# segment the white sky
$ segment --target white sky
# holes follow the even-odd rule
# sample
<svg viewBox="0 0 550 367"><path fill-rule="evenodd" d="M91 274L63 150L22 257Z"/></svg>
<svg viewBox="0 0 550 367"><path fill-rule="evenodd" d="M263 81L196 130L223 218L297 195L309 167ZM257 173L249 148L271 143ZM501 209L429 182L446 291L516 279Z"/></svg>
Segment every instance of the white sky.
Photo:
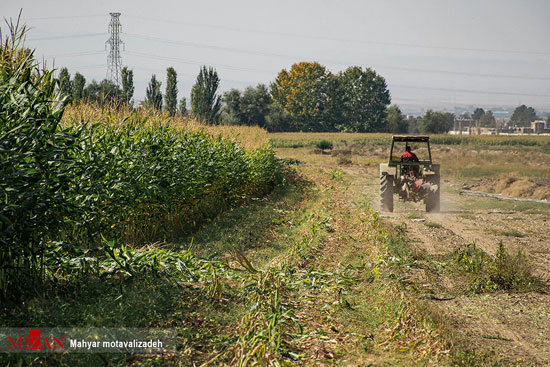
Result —
<svg viewBox="0 0 550 367"><path fill-rule="evenodd" d="M121 61L135 72L136 99L143 99L147 83L153 73L165 84L166 67L173 66L178 73L179 96L187 96L202 64L217 68L224 90L273 81L280 70L300 61L319 61L335 73L351 65L371 67L386 78L393 101L405 111L418 112L425 108L452 110L456 107L478 106L499 110L527 103L541 112L550 110L550 0L339 0L272 0L148 1L126 0L117 1L37 0L0 0L0 16L15 18L22 7L24 20L31 29L27 44L36 49L36 55L55 62L56 67L67 66L72 76L77 71L85 75L87 81L104 79L107 71L107 52L105 48L110 12L121 12L122 39L125 43Z"/></svg>

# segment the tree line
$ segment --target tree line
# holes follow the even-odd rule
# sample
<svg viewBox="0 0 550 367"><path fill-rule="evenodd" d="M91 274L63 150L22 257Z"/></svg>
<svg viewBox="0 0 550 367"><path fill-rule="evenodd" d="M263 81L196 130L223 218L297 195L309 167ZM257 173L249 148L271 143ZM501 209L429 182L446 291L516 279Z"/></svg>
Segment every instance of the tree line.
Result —
<svg viewBox="0 0 550 367"><path fill-rule="evenodd" d="M191 91L190 111L187 110L187 102L185 97L178 100L177 73L173 66L166 69L166 86L163 93L162 84L154 73L147 87L144 107L166 112L170 115L190 116L209 124L256 125L273 132L292 131L321 132L338 132L445 133L453 128L455 114L428 110L420 119L406 120L398 106L390 105L391 97L385 79L372 69L352 66L336 74L317 62L302 62L294 64L289 70L282 69L270 85L260 84L242 90L232 89L223 94L219 92L220 79L215 68L202 66ZM58 76L61 91L70 97L72 103L92 102L102 106L114 103L134 107L133 70L123 67L120 87L106 79L99 83L94 80L87 85L84 76L77 72L72 80L67 68L62 68ZM522 105L515 109L511 122L519 126L527 126L537 118L535 109ZM470 115L460 117L474 120L477 127L496 127L496 121L492 112L478 108Z"/></svg>
<svg viewBox="0 0 550 367"><path fill-rule="evenodd" d="M187 111L187 102L184 97L178 101L177 94L177 73L171 66L167 70L166 87L163 94L161 83L153 73L146 90L145 107L165 111L172 115L188 115L210 124L231 124L258 125L270 131L338 131L361 132L381 131L391 129L404 130L402 121L389 124L387 117L400 120L401 114L397 106L389 107L391 100L385 79L370 68L351 67L337 74L333 74L324 66L316 62L301 62L293 65L289 70L281 70L272 84L268 86L261 84L241 90L233 89L223 94L219 92L220 79L215 69L203 65L191 90L191 111ZM86 80L82 74L76 73L73 80L66 68L62 68L58 76L62 92L70 97L72 103L92 102L101 105L120 103L130 106L134 105L133 71L125 67L122 71L122 82L120 87L108 80L86 84Z"/></svg>
<svg viewBox="0 0 550 367"><path fill-rule="evenodd" d="M302 62L293 65L289 70L284 69L280 71L275 80L270 86L260 84L255 87L249 87L242 91L233 89L223 94L223 108L219 119L226 124L235 124L258 125L270 131L318 131L365 132L382 131L388 129L387 110L391 100L385 79L370 68L364 69L358 66L353 66L337 74L333 74L324 66L316 62Z"/></svg>

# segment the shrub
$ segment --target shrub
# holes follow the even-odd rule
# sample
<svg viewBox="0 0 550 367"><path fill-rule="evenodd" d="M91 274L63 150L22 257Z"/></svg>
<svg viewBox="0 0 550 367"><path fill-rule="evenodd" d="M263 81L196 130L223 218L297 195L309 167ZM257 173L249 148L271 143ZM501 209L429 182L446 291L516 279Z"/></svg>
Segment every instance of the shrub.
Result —
<svg viewBox="0 0 550 367"><path fill-rule="evenodd" d="M333 144L332 141L326 140L320 140L316 145L317 148L322 149L331 149L333 148Z"/></svg>
<svg viewBox="0 0 550 367"><path fill-rule="evenodd" d="M496 254L494 258L489 257L487 254L473 244L469 244L463 249L456 251L456 262L466 271L475 275L470 286L471 290L477 293L481 293L489 291L505 290L520 291L533 289L537 287L539 283L532 274L531 267L524 253L519 249L515 256L510 255L504 246L501 240Z"/></svg>

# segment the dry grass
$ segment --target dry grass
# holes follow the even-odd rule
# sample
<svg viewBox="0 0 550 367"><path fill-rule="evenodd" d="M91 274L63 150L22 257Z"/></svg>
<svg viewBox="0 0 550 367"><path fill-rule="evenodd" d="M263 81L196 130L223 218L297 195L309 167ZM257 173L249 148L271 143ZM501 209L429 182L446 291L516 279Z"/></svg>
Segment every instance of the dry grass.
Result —
<svg viewBox="0 0 550 367"><path fill-rule="evenodd" d="M550 166L544 162L550 161L550 136L485 136L477 137L442 135L432 135L431 137L433 162L441 164L442 177L451 178L470 183L472 178L488 177L492 178L499 177L515 176L525 178L550 178ZM325 140L333 143L333 151L349 151L351 161L355 164L377 165L388 160L389 150L391 142L391 134L341 133L271 133L270 137L274 146L282 156L289 156L315 164L324 163L331 164L337 161L325 155L310 155L318 143ZM543 197L545 192L537 192L537 197ZM417 154L422 152L419 146Z"/></svg>
<svg viewBox="0 0 550 367"><path fill-rule="evenodd" d="M550 200L550 180L542 178L535 179L535 178L528 179L515 176L505 176L500 178L483 180L478 184L474 185L473 189L477 191L499 194L510 197L518 197L542 200Z"/></svg>
<svg viewBox="0 0 550 367"><path fill-rule="evenodd" d="M269 143L269 139L267 131L261 128L253 126L213 125L208 125L197 121L191 118L177 116L171 117L166 113L144 108L135 109L110 107L102 107L92 104L83 104L85 105L71 106L67 107L63 116L62 122L65 126L74 125L80 125L82 122L87 123L95 123L112 124L117 125L127 123L143 122L150 125L168 125L178 129L183 129L193 131L202 131L213 136L221 136L227 139L234 139L242 144L246 150L251 150L259 148Z"/></svg>
<svg viewBox="0 0 550 367"><path fill-rule="evenodd" d="M451 147L452 146L468 146L477 149L486 149L511 151L516 150L519 146L524 150L550 152L550 138L546 136L529 135L525 136L475 136L439 134L439 135L430 134L431 144L435 145ZM300 146L312 146L322 140L330 141L336 146L341 144L348 145L359 144L367 142L371 145L380 146L386 146L391 140L392 134L386 133L313 133L294 132L290 133L274 133L269 134L277 147L285 147L291 145L295 147Z"/></svg>

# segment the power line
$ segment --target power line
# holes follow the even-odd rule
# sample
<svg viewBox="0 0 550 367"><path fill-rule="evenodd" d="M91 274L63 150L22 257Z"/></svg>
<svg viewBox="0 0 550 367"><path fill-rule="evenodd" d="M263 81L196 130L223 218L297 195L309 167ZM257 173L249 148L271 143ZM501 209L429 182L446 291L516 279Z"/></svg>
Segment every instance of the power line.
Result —
<svg viewBox="0 0 550 367"><path fill-rule="evenodd" d="M196 65L201 66L209 63L206 62L189 60L173 57L164 56L160 56L146 53L130 51L126 51L127 54L132 55L149 58L166 61L172 61L185 64ZM216 63L215 66L224 69L242 71L248 71L260 73L268 73L273 76L273 71L269 70L256 69L250 68L236 67L236 66L220 64Z"/></svg>
<svg viewBox="0 0 550 367"><path fill-rule="evenodd" d="M75 68L82 69L87 69L104 68L105 66L105 64L93 64L91 65L87 65L75 67Z"/></svg>
<svg viewBox="0 0 550 367"><path fill-rule="evenodd" d="M404 85L396 84L392 84L392 87L412 89L430 90L437 91L455 92L468 93L479 94L500 95L517 96L540 97L550 97L550 95L544 94L539 94L517 93L513 92L491 91L484 91L464 89L455 89L434 87L418 86Z"/></svg>
<svg viewBox="0 0 550 367"><path fill-rule="evenodd" d="M24 21L29 21L29 20L33 21L50 20L68 19L83 18L103 17L106 15L104 14L92 14L88 15L80 15L60 16L42 17L38 17L24 18Z"/></svg>
<svg viewBox="0 0 550 367"><path fill-rule="evenodd" d="M433 69L429 70L416 68L392 66L379 64L377 65L372 65L373 68L426 73L454 75L476 77L499 78L510 79L533 80L550 80L550 77L538 76L507 75L503 74L479 73ZM245 50L213 45L207 45L198 43L172 40L158 37L146 36L130 33L125 33L126 36L147 40L163 42L170 44L225 51L239 53L272 57L295 60L300 58L290 55ZM37 39L32 40L36 40L83 37L88 36L104 35L106 33L100 33L96 34L70 35ZM362 63L348 63L336 60L324 59L317 59L321 62L343 65L360 64Z"/></svg>
<svg viewBox="0 0 550 367"><path fill-rule="evenodd" d="M425 73L430 73L443 74L464 76L477 77L500 78L510 79L533 80L550 80L550 77L530 76L512 75L481 73L464 72L458 71L440 70L434 69L430 70L413 68L402 67L398 67L383 65L373 65L373 67L383 69L393 69L403 71L409 71Z"/></svg>
<svg viewBox="0 0 550 367"><path fill-rule="evenodd" d="M79 34L67 35L53 36L37 38L28 39L28 41L38 41L51 40L62 39L73 38L88 37L103 36L107 34L105 33L89 33L87 34Z"/></svg>
<svg viewBox="0 0 550 367"><path fill-rule="evenodd" d="M456 47L411 43L391 42L385 41L350 39L335 37L326 37L302 34L283 32L268 31L257 29L216 25L201 23L189 22L138 16L126 16L132 18L149 21L209 28L227 30L237 32L258 33L298 38L320 40L336 42L344 42L366 44L372 44L386 46L391 46L415 48L434 49L472 52L495 53L538 55L550 55L549 51L516 50L494 49L488 48ZM88 15L78 15L25 18L25 21L55 20L66 19L73 19L102 17L106 14L92 14Z"/></svg>
<svg viewBox="0 0 550 367"><path fill-rule="evenodd" d="M68 57L75 57L86 56L91 55L104 54L105 51L88 51L90 52L83 51L85 52L66 53L62 54L50 55L44 55L45 58Z"/></svg>
<svg viewBox="0 0 550 367"><path fill-rule="evenodd" d="M392 42L368 40L350 39L334 37L325 37L310 35L292 33L268 31L256 29L235 27L180 21L176 21L149 17L133 16L127 16L136 19L157 22L192 26L226 30L237 32L253 33L257 33L275 35L298 38L319 40L337 42L345 42L363 44L372 44L384 46L393 46L414 48L431 49L474 52L516 54L541 55L550 56L550 51L511 50L483 48L454 47L446 46L437 46L421 44Z"/></svg>
<svg viewBox="0 0 550 367"><path fill-rule="evenodd" d="M281 58L286 59L291 59L295 60L301 58L290 55L254 51L211 45L207 45L193 42L179 41L162 38L158 37L146 36L130 33L125 33L126 36L147 40L162 42L171 44L224 51L247 54ZM409 71L427 73L454 75L477 77L502 78L512 79L535 80L550 80L550 77L511 75L484 73L461 72L459 71L440 70L434 69L430 70L414 68L383 65L373 65L371 66L380 69L386 69L404 71ZM343 65L351 65L348 63L335 60L323 59L316 59L321 62ZM352 64L363 64L361 63L351 63Z"/></svg>
<svg viewBox="0 0 550 367"><path fill-rule="evenodd" d="M435 87L423 86L417 86L397 84L389 84L390 89L399 88L436 91L455 92L466 93L492 95L523 96L532 97L550 97L550 95L544 94L535 94L497 91L483 91L467 89L456 89ZM165 61L171 61L186 64L202 66L208 63L201 61L195 61L172 57L160 56L146 53L127 51L126 54L142 57ZM239 67L237 67L230 65L217 64L216 66L223 69L243 71L251 71L273 75L272 71ZM102 54L101 50L94 52L87 52L68 54L61 54L56 57L66 56L68 57L75 56L80 56L96 54ZM247 84L254 84L254 82L249 82L245 81L224 79L226 81ZM136 68L139 69L155 72L157 69ZM104 67L104 65L95 65L92 67ZM47 56L51 58L55 56Z"/></svg>
<svg viewBox="0 0 550 367"><path fill-rule="evenodd" d="M517 93L513 92L491 91L485 91L462 89L456 89L432 87L406 85L396 84L392 84L388 87L407 88L412 89L429 90L451 92L457 92L477 94L502 95L517 96L540 97L550 97L550 95L540 94ZM199 65L207 64L199 61L192 61L170 57L165 57L144 53L127 51L128 54L160 60L169 61L174 61L186 64ZM219 67L234 70L252 71L262 73L268 73L272 74L272 71L234 67L230 65L215 65Z"/></svg>
<svg viewBox="0 0 550 367"><path fill-rule="evenodd" d="M250 86L254 84L256 84L256 82L237 80L224 78L219 81L222 83L230 82L231 83L236 83L245 85ZM137 70L150 72L155 73L156 76L158 73L158 69L147 68L143 67L133 67L132 70ZM183 76L191 77L190 78L190 80L195 80L197 75L193 74L187 73L182 73L178 72L178 77ZM145 80L141 80L139 81L147 83L149 81Z"/></svg>
<svg viewBox="0 0 550 367"><path fill-rule="evenodd" d="M269 53L254 51L245 50L226 47L213 45L207 45L198 43L182 41L171 40L163 38L150 36L146 36L130 33L125 33L125 35L141 39L154 41L158 41L171 44L187 46L217 50L219 50L256 55L285 58L294 58L293 56L285 55L281 54Z"/></svg>

